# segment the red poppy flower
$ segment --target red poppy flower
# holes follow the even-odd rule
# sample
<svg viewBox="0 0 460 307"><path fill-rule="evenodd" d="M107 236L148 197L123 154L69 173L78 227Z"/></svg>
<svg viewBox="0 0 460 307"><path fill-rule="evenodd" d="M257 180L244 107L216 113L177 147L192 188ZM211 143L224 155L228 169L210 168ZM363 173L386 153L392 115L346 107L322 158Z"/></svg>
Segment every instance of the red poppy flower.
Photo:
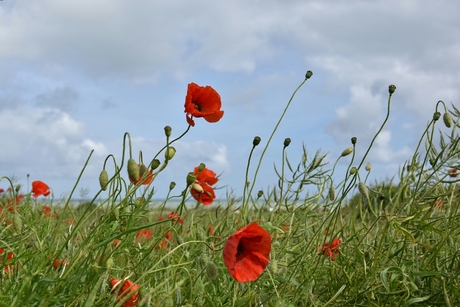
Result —
<svg viewBox="0 0 460 307"><path fill-rule="evenodd" d="M151 240L153 236L153 232L151 230L147 229L142 229L136 232L136 241L139 242L147 241Z"/></svg>
<svg viewBox="0 0 460 307"><path fill-rule="evenodd" d="M208 227L208 231L209 235L213 235L215 231L214 226L211 224L209 224Z"/></svg>
<svg viewBox="0 0 460 307"><path fill-rule="evenodd" d="M123 281L119 279L110 278L110 281L112 288L111 292L114 293L119 288L117 295L117 302L125 300L121 307L132 307L136 306L139 300L139 285L135 284L129 280ZM118 284L122 283L121 288ZM126 296L130 296L127 298L126 300Z"/></svg>
<svg viewBox="0 0 460 307"><path fill-rule="evenodd" d="M168 214L168 218L174 221L176 221L180 224L183 225L183 221L177 213L171 212L172 213Z"/></svg>
<svg viewBox="0 0 460 307"><path fill-rule="evenodd" d="M271 249L271 235L256 222L251 224L238 230L227 239L223 251L224 262L231 276L240 283L256 281L263 272L270 261L269 256Z"/></svg>
<svg viewBox="0 0 460 307"><path fill-rule="evenodd" d="M4 189L0 188L0 193L4 193Z"/></svg>
<svg viewBox="0 0 460 307"><path fill-rule="evenodd" d="M341 240L337 238L334 238L332 242L333 243L326 242L321 246L318 247L318 251L319 250L322 252L319 254L322 254L328 257L333 261L337 260L336 259L335 255L338 254L339 254L339 246L341 242Z"/></svg>
<svg viewBox="0 0 460 307"><path fill-rule="evenodd" d="M113 239L112 242L113 249L114 248L118 247L119 244L121 244L121 240L117 239Z"/></svg>
<svg viewBox="0 0 460 307"><path fill-rule="evenodd" d="M4 269L5 273L12 272L13 268L13 264L8 264L4 266ZM3 255L5 251L3 248L0 248L0 263L4 262L3 261L4 256ZM14 258L14 254L13 252L9 252L6 257L6 260L10 260L10 259Z"/></svg>
<svg viewBox="0 0 460 307"><path fill-rule="evenodd" d="M134 184L137 184L142 183L143 185L147 185L151 183L153 179L153 170L149 170L151 171L147 171L146 170L147 174L141 174L139 171L139 176L137 180L135 181L132 180L131 177L128 176L129 180ZM136 164L140 171L140 164Z"/></svg>
<svg viewBox="0 0 460 307"><path fill-rule="evenodd" d="M185 103L185 110L187 123L193 127L195 125L193 117L203 117L207 121L211 123L217 122L223 117L224 111L220 110L221 106L221 99L219 94L210 86L200 86L194 83L189 83Z"/></svg>
<svg viewBox="0 0 460 307"><path fill-rule="evenodd" d="M43 207L43 214L48 217L54 218L57 217L57 213L50 208L49 206L45 205Z"/></svg>
<svg viewBox="0 0 460 307"><path fill-rule="evenodd" d="M55 270L59 269L62 266L67 266L68 264L68 260L66 259L57 259L53 262L53 266Z"/></svg>
<svg viewBox="0 0 460 307"><path fill-rule="evenodd" d="M457 169L452 169L448 170L448 174L450 176L448 177L455 178L458 176Z"/></svg>
<svg viewBox="0 0 460 307"><path fill-rule="evenodd" d="M196 200L204 205L211 205L216 197L214 190L211 186L217 183L218 179L214 171L204 168L200 173L198 167L195 166L194 173L197 174L196 181L191 186L191 194Z"/></svg>
<svg viewBox="0 0 460 307"><path fill-rule="evenodd" d="M50 189L48 185L41 181L35 181L33 182L32 183L32 189L33 197L36 198L41 195L46 196L50 195Z"/></svg>

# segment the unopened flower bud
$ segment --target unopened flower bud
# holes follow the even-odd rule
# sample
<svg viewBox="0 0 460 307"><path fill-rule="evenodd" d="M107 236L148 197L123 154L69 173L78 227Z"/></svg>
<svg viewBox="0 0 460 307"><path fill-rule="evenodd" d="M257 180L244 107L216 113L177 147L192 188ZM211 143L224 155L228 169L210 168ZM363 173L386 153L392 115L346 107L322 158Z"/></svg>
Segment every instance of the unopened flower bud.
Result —
<svg viewBox="0 0 460 307"><path fill-rule="evenodd" d="M193 183L192 186L192 190L193 188L196 192L200 193L203 193L204 191L204 190L201 185L197 183Z"/></svg>
<svg viewBox="0 0 460 307"><path fill-rule="evenodd" d="M357 142L357 137L352 137L351 140L351 142L354 146Z"/></svg>
<svg viewBox="0 0 460 307"><path fill-rule="evenodd" d="M291 139L290 138L286 138L284 141L284 147L286 147L290 145L291 141Z"/></svg>
<svg viewBox="0 0 460 307"><path fill-rule="evenodd" d="M135 160L131 158L128 161L127 165L128 175L132 182L137 182L139 179L139 168Z"/></svg>
<svg viewBox="0 0 460 307"><path fill-rule="evenodd" d="M309 70L308 70L305 76L306 79L312 78L311 77L313 74L313 72Z"/></svg>
<svg viewBox="0 0 460 307"><path fill-rule="evenodd" d="M333 185L331 185L328 193L329 200L333 201L335 198L335 189Z"/></svg>
<svg viewBox="0 0 460 307"><path fill-rule="evenodd" d="M261 190L259 190L257 196L257 198L259 198L263 196L263 191Z"/></svg>
<svg viewBox="0 0 460 307"><path fill-rule="evenodd" d="M440 116L441 118L441 113L439 112L435 112L433 115L433 120L435 121L439 120Z"/></svg>
<svg viewBox="0 0 460 307"><path fill-rule="evenodd" d="M392 94L395 92L396 88L396 86L394 85L390 85L389 88L389 93Z"/></svg>
<svg viewBox="0 0 460 307"><path fill-rule="evenodd" d="M169 186L169 190L175 189L174 188L176 185L177 184L173 181L172 181Z"/></svg>
<svg viewBox="0 0 460 307"><path fill-rule="evenodd" d="M210 260L207 264L206 268L206 272L208 277L211 281L215 281L217 279L218 275L218 269L215 263L211 261Z"/></svg>
<svg viewBox="0 0 460 307"><path fill-rule="evenodd" d="M361 195L367 200L369 199L369 194L367 186L362 182L361 181L358 185L358 189Z"/></svg>
<svg viewBox="0 0 460 307"><path fill-rule="evenodd" d="M105 191L107 188L108 182L109 180L107 171L105 170L106 169L102 170L99 177L99 181L101 189Z"/></svg>
<svg viewBox="0 0 460 307"><path fill-rule="evenodd" d="M370 171L372 168L371 164L369 163L368 162L365 166L365 170L368 171Z"/></svg>
<svg viewBox="0 0 460 307"><path fill-rule="evenodd" d="M141 165L140 163L139 170L139 176L142 178L147 171L147 167L142 163Z"/></svg>
<svg viewBox="0 0 460 307"><path fill-rule="evenodd" d="M21 233L23 224L22 221L21 217L17 214L16 213L13 217L13 226L16 233Z"/></svg>
<svg viewBox="0 0 460 307"><path fill-rule="evenodd" d="M176 152L175 148L171 146L170 148L169 146L165 152L165 159L167 160L171 160L174 156Z"/></svg>
<svg viewBox="0 0 460 307"><path fill-rule="evenodd" d="M18 192L19 192L21 188L21 184L17 184L15 188L15 191Z"/></svg>
<svg viewBox="0 0 460 307"><path fill-rule="evenodd" d="M203 171L206 167L207 166L203 163L200 163L199 167L198 165L198 172L199 172Z"/></svg>
<svg viewBox="0 0 460 307"><path fill-rule="evenodd" d="M344 157L348 155L353 152L353 147L349 147L347 148L342 152L341 156Z"/></svg>
<svg viewBox="0 0 460 307"><path fill-rule="evenodd" d="M258 136L256 136L255 138L254 136L253 142L253 146L256 146L260 144L261 140L262 139Z"/></svg>
<svg viewBox="0 0 460 307"><path fill-rule="evenodd" d="M188 186L189 186L194 183L197 177L197 175L193 172L189 172L186 178L187 187Z"/></svg>
<svg viewBox="0 0 460 307"><path fill-rule="evenodd" d="M165 126L164 128L165 134L167 137L170 137L172 130L173 129L169 126Z"/></svg>
<svg viewBox="0 0 460 307"><path fill-rule="evenodd" d="M155 170L161 163L160 160L156 159L154 159L151 164L151 170Z"/></svg>
<svg viewBox="0 0 460 307"><path fill-rule="evenodd" d="M445 125L447 128L451 128L452 124L452 119L451 115L447 112L445 112L443 116L443 120Z"/></svg>
<svg viewBox="0 0 460 307"><path fill-rule="evenodd" d="M352 167L350 170L350 174L355 174L357 172L357 168L356 167Z"/></svg>

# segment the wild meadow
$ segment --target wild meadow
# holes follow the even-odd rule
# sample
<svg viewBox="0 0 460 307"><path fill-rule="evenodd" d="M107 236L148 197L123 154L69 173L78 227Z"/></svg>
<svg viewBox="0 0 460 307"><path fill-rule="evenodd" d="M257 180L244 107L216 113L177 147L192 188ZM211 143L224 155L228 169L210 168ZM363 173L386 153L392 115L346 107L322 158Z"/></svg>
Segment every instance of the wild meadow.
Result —
<svg viewBox="0 0 460 307"><path fill-rule="evenodd" d="M48 183L36 180L27 188L4 175L0 182L0 306L344 306L460 306L460 221L458 177L460 150L458 133L460 111L442 101L433 103L433 114L426 114L427 125L412 156L390 182L371 182L372 163L367 156L391 114L392 100L397 100L396 86L389 85L387 115L369 145L350 135L349 147L328 157L333 163L326 163L326 155L304 151L299 162L286 159L290 138L282 144L270 143L279 125L289 114L288 110L298 90L307 90L312 73L308 71L303 81L294 91L268 139L263 141L257 136L247 140L246 184L242 195L236 197L229 193L224 203L216 198L220 170L212 170L199 161L194 162L181 182L171 182L167 196L162 202L153 202L155 183L162 180L162 171L174 162L174 143L186 137L193 138L194 125L212 125L217 130L224 113L220 95L210 86L188 84L184 107L188 129L178 133L167 126L164 130L165 144L153 158L132 150L129 132L120 137L120 152L107 157L94 184L99 190L87 204L71 205L79 177L68 199L54 201ZM273 173L274 189L257 191L255 184L267 146L280 146L282 150ZM346 173L335 171L338 162L348 165ZM367 149L361 158L355 154L357 146ZM254 151L260 159L252 159Z"/></svg>

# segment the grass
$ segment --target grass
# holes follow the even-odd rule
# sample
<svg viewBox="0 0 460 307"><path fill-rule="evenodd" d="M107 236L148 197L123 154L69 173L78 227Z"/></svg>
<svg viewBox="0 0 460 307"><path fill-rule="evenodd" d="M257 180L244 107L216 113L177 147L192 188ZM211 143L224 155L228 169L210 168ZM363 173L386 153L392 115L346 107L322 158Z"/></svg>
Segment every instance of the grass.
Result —
<svg viewBox="0 0 460 307"><path fill-rule="evenodd" d="M397 182L368 183L371 165L364 166L373 141L362 159L355 156L355 146L362 146L353 138L350 150L345 150L330 170L324 162L326 156L319 152L311 154L305 150L296 166L284 156L289 144L288 140L284 143L280 167L275 170L277 187L267 191L253 191L257 176L246 175L247 186L242 197L228 196L226 201L207 208L190 197L190 185L195 181L194 176L177 196L172 194L179 188L173 184L165 200L153 206L151 201L156 180L161 180L161 171L175 161L169 152L163 163L154 162L163 150L170 152L171 144L183 137L189 129L173 141L166 133L166 145L148 164L149 169L155 168L153 181L146 185L126 182L125 150L128 145L130 159L129 133L125 135L121 163L117 164L113 155L108 157L102 168L109 169L109 161L113 161L112 174L100 185L108 190L101 189L89 203L71 207L71 197L55 204L48 196L39 201L29 193L16 203L16 197L21 194L21 188L8 177L2 177L2 182L7 181L12 190L0 194L1 211L0 246L4 249L0 259L3 269L0 274L0 306L126 306L110 285L110 278L130 280L140 287L138 306L460 306L460 245L459 190L456 171L459 167L459 139L456 130L460 113L453 105L451 111L440 101L410 161L402 167ZM237 230L256 220L272 237L270 264L255 282L239 283L230 276L223 260L222 251L227 238ZM334 172L337 162L342 159L348 161L347 174L342 178ZM441 120L451 131L447 134L441 133L437 144L434 140ZM374 137L380 133L390 115L392 95L395 89L390 86L387 117ZM166 207L171 200L179 200L180 204L174 211ZM152 237L138 237L135 233L147 229L151 231ZM248 152L248 171L252 153L260 145L254 141L252 150ZM292 101L294 94L273 131L273 135ZM257 170L261 167L262 155L257 166ZM442 106L444 115L437 112ZM102 202L101 195L108 195ZM143 163L141 154L138 163Z"/></svg>

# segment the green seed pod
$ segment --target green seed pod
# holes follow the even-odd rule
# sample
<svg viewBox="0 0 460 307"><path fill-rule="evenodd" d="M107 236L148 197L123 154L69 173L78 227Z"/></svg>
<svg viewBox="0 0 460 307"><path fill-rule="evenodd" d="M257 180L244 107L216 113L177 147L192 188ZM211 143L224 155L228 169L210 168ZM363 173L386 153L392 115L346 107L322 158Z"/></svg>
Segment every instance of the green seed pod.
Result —
<svg viewBox="0 0 460 307"><path fill-rule="evenodd" d="M194 172L189 172L186 178L186 180L187 186L188 186L192 185L195 181L197 176Z"/></svg>
<svg viewBox="0 0 460 307"><path fill-rule="evenodd" d="M357 142L357 137L352 137L351 140L351 142L354 146Z"/></svg>
<svg viewBox="0 0 460 307"><path fill-rule="evenodd" d="M444 123L447 128L451 128L452 126L452 119L451 115L447 112L445 112L443 116L443 119Z"/></svg>
<svg viewBox="0 0 460 307"><path fill-rule="evenodd" d="M200 163L199 167L198 165L198 172L199 172L203 171L206 167L207 166L203 163Z"/></svg>
<svg viewBox="0 0 460 307"><path fill-rule="evenodd" d="M21 188L21 184L17 184L15 188L15 191L18 192L19 192Z"/></svg>
<svg viewBox="0 0 460 307"><path fill-rule="evenodd" d="M169 126L165 126L164 128L165 134L168 138L169 137L171 136L172 128Z"/></svg>
<svg viewBox="0 0 460 307"><path fill-rule="evenodd" d="M433 115L433 120L435 121L439 120L440 116L441 118L441 113L439 112L435 112Z"/></svg>
<svg viewBox="0 0 460 307"><path fill-rule="evenodd" d="M305 79L308 79L312 77L313 73L312 71L308 70L305 76Z"/></svg>
<svg viewBox="0 0 460 307"><path fill-rule="evenodd" d="M128 175L132 182L137 182L139 179L140 171L139 173L139 168L135 160L131 158L128 161L127 165Z"/></svg>
<svg viewBox="0 0 460 307"><path fill-rule="evenodd" d="M341 156L344 157L348 155L353 152L353 147L349 147L347 148L342 152Z"/></svg>
<svg viewBox="0 0 460 307"><path fill-rule="evenodd" d="M169 190L175 189L174 188L176 185L177 184L173 181L172 181L169 186Z"/></svg>
<svg viewBox="0 0 460 307"><path fill-rule="evenodd" d="M17 233L21 233L23 224L22 221L21 217L17 214L16 213L13 217L13 225L14 229Z"/></svg>
<svg viewBox="0 0 460 307"><path fill-rule="evenodd" d="M254 147L260 144L261 140L262 139L258 136L257 136L255 137L254 137L253 141L253 145Z"/></svg>
<svg viewBox="0 0 460 307"><path fill-rule="evenodd" d="M350 170L350 174L352 174L352 175L356 173L357 172L357 168L356 167L352 167Z"/></svg>
<svg viewBox="0 0 460 307"><path fill-rule="evenodd" d="M206 272L208 277L211 281L215 281L217 279L218 275L218 269L214 262L210 261L207 264L206 268Z"/></svg>
<svg viewBox="0 0 460 307"><path fill-rule="evenodd" d="M154 159L151 164L151 170L155 170L161 163L160 160L156 159Z"/></svg>
<svg viewBox="0 0 460 307"><path fill-rule="evenodd" d="M257 196L257 198L259 198L263 196L263 191L261 190L259 190Z"/></svg>
<svg viewBox="0 0 460 307"><path fill-rule="evenodd" d="M284 147L286 147L290 145L291 141L291 139L290 138L286 138L284 141Z"/></svg>
<svg viewBox="0 0 460 307"><path fill-rule="evenodd" d="M363 197L364 198L367 200L369 199L369 194L367 186L362 182L361 181L358 185L358 189L360 193Z"/></svg>
<svg viewBox="0 0 460 307"><path fill-rule="evenodd" d="M176 152L175 148L171 146L170 147L169 146L165 152L165 159L167 160L171 160L174 156Z"/></svg>
<svg viewBox="0 0 460 307"><path fill-rule="evenodd" d="M105 170L106 169L102 170L99 177L99 181L101 189L105 191L107 189L108 183L109 180L107 171Z"/></svg>
<svg viewBox="0 0 460 307"><path fill-rule="evenodd" d="M396 86L394 85L390 85L389 88L389 93L392 94L395 92L396 88Z"/></svg>
<svg viewBox="0 0 460 307"><path fill-rule="evenodd" d="M330 201L333 201L335 198L335 189L333 185L331 185L328 192L328 196Z"/></svg>

